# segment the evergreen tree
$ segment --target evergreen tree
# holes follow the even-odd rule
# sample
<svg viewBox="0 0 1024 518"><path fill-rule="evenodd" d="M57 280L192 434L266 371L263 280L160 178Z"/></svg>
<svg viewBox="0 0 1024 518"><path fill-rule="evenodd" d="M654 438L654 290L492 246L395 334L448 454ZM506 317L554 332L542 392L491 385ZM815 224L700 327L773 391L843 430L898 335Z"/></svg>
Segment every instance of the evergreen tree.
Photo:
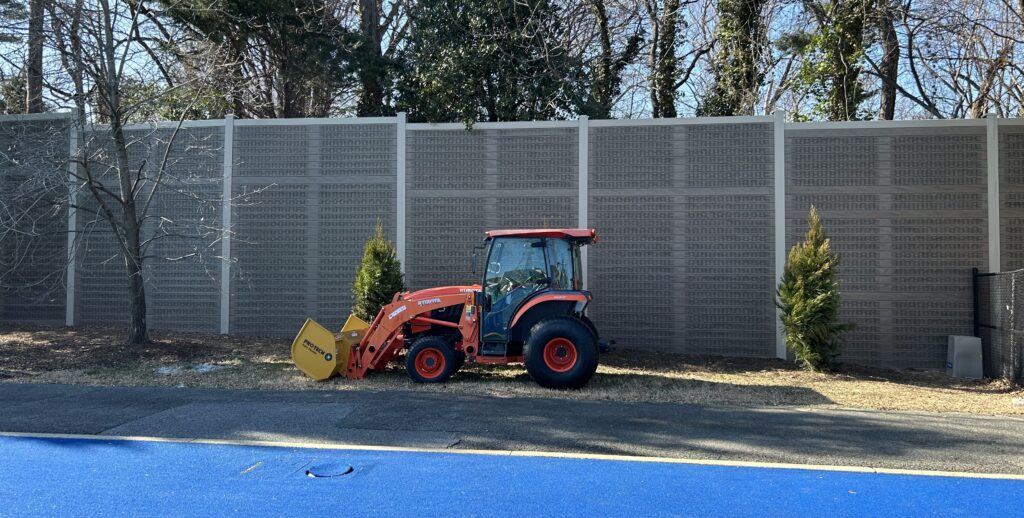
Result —
<svg viewBox="0 0 1024 518"><path fill-rule="evenodd" d="M353 314L367 322L371 322L383 306L390 303L396 292L405 291L403 275L394 245L385 237L382 223L378 219L374 235L365 243L363 258L353 286Z"/></svg>
<svg viewBox="0 0 1024 518"><path fill-rule="evenodd" d="M849 325L839 323L840 294L837 273L840 257L831 248L816 209L812 206L810 210L808 231L803 242L796 245L791 249L777 293L781 313L780 317L785 330L787 346L802 367L817 371L832 369L834 359L840 354L840 333L849 329Z"/></svg>
<svg viewBox="0 0 1024 518"><path fill-rule="evenodd" d="M412 121L451 122L538 120L562 118L578 108L586 82L581 62L569 55L563 41L568 35L558 3L546 0L421 0L410 9L411 31L401 59L408 65L398 84L399 98L397 109L407 111Z"/></svg>

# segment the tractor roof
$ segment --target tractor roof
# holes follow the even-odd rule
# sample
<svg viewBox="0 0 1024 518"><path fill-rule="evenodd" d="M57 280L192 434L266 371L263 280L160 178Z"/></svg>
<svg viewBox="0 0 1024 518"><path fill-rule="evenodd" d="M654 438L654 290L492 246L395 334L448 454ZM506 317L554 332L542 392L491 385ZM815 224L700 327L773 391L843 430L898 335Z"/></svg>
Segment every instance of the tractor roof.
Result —
<svg viewBox="0 0 1024 518"><path fill-rule="evenodd" d="M561 238L577 241L590 242L597 242L596 229L514 229L512 230L494 230L486 232L488 239L499 237L538 237Z"/></svg>

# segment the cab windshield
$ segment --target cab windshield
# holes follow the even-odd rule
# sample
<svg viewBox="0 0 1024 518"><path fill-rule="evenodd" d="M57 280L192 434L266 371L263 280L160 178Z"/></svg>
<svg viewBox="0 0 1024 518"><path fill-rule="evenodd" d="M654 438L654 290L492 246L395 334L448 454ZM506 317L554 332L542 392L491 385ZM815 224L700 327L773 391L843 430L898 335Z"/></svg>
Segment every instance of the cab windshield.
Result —
<svg viewBox="0 0 1024 518"><path fill-rule="evenodd" d="M580 288L579 269L579 247L561 239L537 238L499 238L492 242L484 281L485 291L489 299L494 302L515 291L525 291L524 295L542 288L547 287L558 290L571 290Z"/></svg>
<svg viewBox="0 0 1024 518"><path fill-rule="evenodd" d="M517 307L532 294L543 289L568 290L579 289L579 247L561 239L535 238L496 238L491 242L484 282L484 292L489 306L482 323L481 340L499 342L506 340L509 321Z"/></svg>

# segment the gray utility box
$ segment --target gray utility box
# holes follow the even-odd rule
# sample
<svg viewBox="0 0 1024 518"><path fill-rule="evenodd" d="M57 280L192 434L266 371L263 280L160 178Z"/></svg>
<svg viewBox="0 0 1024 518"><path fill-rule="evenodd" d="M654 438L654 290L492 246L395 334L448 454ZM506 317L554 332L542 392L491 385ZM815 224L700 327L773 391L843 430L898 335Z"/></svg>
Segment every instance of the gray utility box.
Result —
<svg viewBox="0 0 1024 518"><path fill-rule="evenodd" d="M948 346L946 368L947 376L979 379L983 377L983 364L981 339L977 337L950 335L948 339Z"/></svg>

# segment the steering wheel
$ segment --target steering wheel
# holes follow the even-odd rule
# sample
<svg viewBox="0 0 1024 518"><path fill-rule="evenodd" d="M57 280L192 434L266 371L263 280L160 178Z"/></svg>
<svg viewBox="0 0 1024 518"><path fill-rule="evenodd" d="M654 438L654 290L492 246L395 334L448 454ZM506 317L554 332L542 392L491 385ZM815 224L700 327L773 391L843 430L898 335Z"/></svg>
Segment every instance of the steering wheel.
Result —
<svg viewBox="0 0 1024 518"><path fill-rule="evenodd" d="M503 275L498 282L501 292L507 293L517 288L522 287L528 284L534 284L538 283L547 277L542 270L535 268L528 270L513 270Z"/></svg>

